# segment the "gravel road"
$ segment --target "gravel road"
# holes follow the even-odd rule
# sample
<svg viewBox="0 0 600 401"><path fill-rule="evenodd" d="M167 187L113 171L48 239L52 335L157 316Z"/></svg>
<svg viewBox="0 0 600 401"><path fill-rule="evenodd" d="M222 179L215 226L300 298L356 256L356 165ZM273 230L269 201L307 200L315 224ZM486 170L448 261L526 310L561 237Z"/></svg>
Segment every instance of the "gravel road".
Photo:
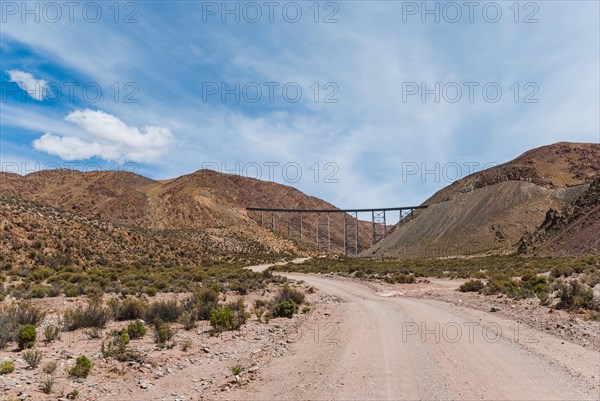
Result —
<svg viewBox="0 0 600 401"><path fill-rule="evenodd" d="M516 323L493 314L455 306L440 301L412 299L395 295L383 296L361 282L313 275L286 274L290 279L303 280L324 293L344 300L333 312L319 316L318 324L304 328L299 340L291 345L292 355L273 361L262 369L262 380L228 394L229 399L292 400L421 400L440 399L485 400L600 400L600 353L560 339L547 333L519 327Z"/></svg>

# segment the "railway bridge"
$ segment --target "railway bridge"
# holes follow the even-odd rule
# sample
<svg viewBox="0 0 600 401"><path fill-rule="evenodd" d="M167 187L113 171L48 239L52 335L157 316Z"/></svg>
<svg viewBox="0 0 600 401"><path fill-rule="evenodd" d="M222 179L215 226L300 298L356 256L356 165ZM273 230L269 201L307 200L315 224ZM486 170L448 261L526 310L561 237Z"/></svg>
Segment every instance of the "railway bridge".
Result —
<svg viewBox="0 0 600 401"><path fill-rule="evenodd" d="M267 227L274 231L282 232L281 225L287 232L288 238L302 240L307 238L306 233L305 222L310 219L314 222L314 238L318 249L331 251L332 235L332 216L342 216L343 238L343 250L345 255L358 255L359 251L360 222L368 223L368 220L359 220L359 215L369 214L371 227L371 244L375 244L387 236L390 227L403 224L412 218L415 210L427 208L424 206L413 206L367 209L286 209L251 207L246 208L249 216L263 227ZM398 221L390 226L388 222L388 214L398 215Z"/></svg>

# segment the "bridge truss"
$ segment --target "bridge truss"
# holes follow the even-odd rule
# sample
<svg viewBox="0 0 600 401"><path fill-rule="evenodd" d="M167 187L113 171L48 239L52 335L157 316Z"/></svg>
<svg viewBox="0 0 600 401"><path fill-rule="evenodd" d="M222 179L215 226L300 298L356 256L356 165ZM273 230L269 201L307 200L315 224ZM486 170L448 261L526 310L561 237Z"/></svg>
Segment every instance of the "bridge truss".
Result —
<svg viewBox="0 0 600 401"><path fill-rule="evenodd" d="M428 206L410 206L402 207L371 209L284 209L249 207L247 209L248 215L262 226L281 233L287 232L288 238L298 241L309 239L306 232L306 219L313 219L315 227L315 233L314 237L317 248L322 251L331 252L332 232L334 225L332 221L332 215L343 214L343 251L345 255L357 255L360 251L360 225L359 214L369 213L371 218L372 234L372 245L386 237L390 231L388 223L388 213L398 212L398 225L403 225L414 216L414 210L423 209ZM283 225L283 229L279 227Z"/></svg>

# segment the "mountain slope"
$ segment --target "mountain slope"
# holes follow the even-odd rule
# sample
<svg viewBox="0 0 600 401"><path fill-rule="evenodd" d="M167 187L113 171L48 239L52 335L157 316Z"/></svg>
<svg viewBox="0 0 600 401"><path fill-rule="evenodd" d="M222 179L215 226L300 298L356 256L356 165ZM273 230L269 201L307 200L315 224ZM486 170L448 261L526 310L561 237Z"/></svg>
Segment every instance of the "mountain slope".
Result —
<svg viewBox="0 0 600 401"><path fill-rule="evenodd" d="M600 255L600 177L594 180L586 192L581 195L578 199L561 212L553 209L548 210L544 221L540 227L530 235L525 236L519 244L519 252L526 255L547 256L580 255L591 254Z"/></svg>
<svg viewBox="0 0 600 401"><path fill-rule="evenodd" d="M0 193L44 204L60 209L79 213L86 216L127 226L164 230L228 229L248 232L274 250L286 248L291 252L298 250L282 238L288 236L287 222L281 220L284 216L276 216L276 235L260 227L251 217L258 220L258 215L249 216L245 207L289 208L300 209L336 209L334 206L320 199L306 195L294 188L280 184L206 170L202 170L170 180L158 181L127 172L104 171L96 172L82 172L70 170L48 170L21 176L14 174L0 173ZM316 241L316 222L314 216L303 222L305 247ZM333 249L342 247L341 216L332 223L334 230L332 234ZM363 249L369 245L369 225L365 222L361 227L361 242Z"/></svg>
<svg viewBox="0 0 600 401"><path fill-rule="evenodd" d="M412 220L396 228L393 233L362 254L368 256L430 257L440 257L492 253L512 253L516 251L516 244L526 233L535 231L544 219L549 208L561 210L573 202L587 190L591 181L600 174L600 145L561 142L529 151L509 162L468 176L439 191L426 201L427 209L417 211Z"/></svg>
<svg viewBox="0 0 600 401"><path fill-rule="evenodd" d="M256 239L252 233L221 230L161 230L122 226L5 195L0 194L0 232L10 234L0 236L0 263L4 268L17 267L23 268L38 266L55 268L72 265L83 267L126 265L137 263L148 266L160 265L164 266L175 265L194 266L209 261L251 262L268 258L268 253L274 254L285 249L277 249Z"/></svg>

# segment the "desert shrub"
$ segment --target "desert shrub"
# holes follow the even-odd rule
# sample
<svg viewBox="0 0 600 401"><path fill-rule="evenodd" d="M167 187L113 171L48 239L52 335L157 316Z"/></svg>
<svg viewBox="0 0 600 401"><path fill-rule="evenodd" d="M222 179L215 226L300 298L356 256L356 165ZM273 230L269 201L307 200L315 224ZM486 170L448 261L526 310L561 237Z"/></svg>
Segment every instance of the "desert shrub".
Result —
<svg viewBox="0 0 600 401"><path fill-rule="evenodd" d="M47 296L48 294L49 289L47 287L43 286L37 286L32 288L28 295L28 298L43 298Z"/></svg>
<svg viewBox="0 0 600 401"><path fill-rule="evenodd" d="M146 294L151 297L153 297L157 294L158 290L154 287L148 287L146 290Z"/></svg>
<svg viewBox="0 0 600 401"><path fill-rule="evenodd" d="M14 365L15 364L11 361L5 361L1 363L0 364L0 375L9 374L13 372L15 368Z"/></svg>
<svg viewBox="0 0 600 401"><path fill-rule="evenodd" d="M311 308L307 306L306 306L302 308L302 313L306 313L305 314L310 312L311 310Z"/></svg>
<svg viewBox="0 0 600 401"><path fill-rule="evenodd" d="M127 328L120 330L114 330L109 334L109 338L107 342L103 341L101 345L101 353L104 358L108 358L112 357L121 362L132 361L143 362L143 357L141 353L137 351L131 350L128 346L130 339Z"/></svg>
<svg viewBox="0 0 600 401"><path fill-rule="evenodd" d="M517 298L521 294L520 288L520 284L511 278L504 274L497 274L490 278L487 285L482 292L487 295L491 295L501 293L513 298Z"/></svg>
<svg viewBox="0 0 600 401"><path fill-rule="evenodd" d="M278 293L275 298L275 303L279 304L280 303L286 300L293 300L296 305L300 305L304 302L305 296L302 292L291 288L288 284L285 284Z"/></svg>
<svg viewBox="0 0 600 401"><path fill-rule="evenodd" d="M154 326L154 341L160 346L168 346L168 342L171 341L175 333L171 327L168 323L160 323Z"/></svg>
<svg viewBox="0 0 600 401"><path fill-rule="evenodd" d="M391 284L395 283L408 284L412 284L416 282L416 280L415 276L411 274L397 273L390 276L386 276L385 281Z"/></svg>
<svg viewBox="0 0 600 401"><path fill-rule="evenodd" d="M201 289L194 291L192 295L185 300L183 304L186 310L194 311L198 320L209 320L210 318L211 310L218 306L219 296L219 292L213 288L201 288Z"/></svg>
<svg viewBox="0 0 600 401"><path fill-rule="evenodd" d="M144 337L147 332L147 329L143 321L142 321L138 319L134 322L130 323L127 328L127 332L130 339L136 339Z"/></svg>
<svg viewBox="0 0 600 401"><path fill-rule="evenodd" d="M72 331L81 328L88 328L93 327L100 328L104 328L109 319L110 314L108 310L96 302L90 302L85 306L79 306L74 309L65 310L64 316L65 326L67 330Z"/></svg>
<svg viewBox="0 0 600 401"><path fill-rule="evenodd" d="M20 329L20 325L13 320L6 316L0 315L0 349L5 348L9 342L17 340L16 339Z"/></svg>
<svg viewBox="0 0 600 401"><path fill-rule="evenodd" d="M568 283L561 283L558 293L559 302L556 306L557 309L566 309L572 311L580 309L600 310L600 306L598 302L594 300L593 291L592 289L576 281L572 281Z"/></svg>
<svg viewBox="0 0 600 401"><path fill-rule="evenodd" d="M55 379L54 375L50 374L47 374L42 376L41 384L41 388L42 390L45 394L49 394L51 393L55 383Z"/></svg>
<svg viewBox="0 0 600 401"><path fill-rule="evenodd" d="M109 302L109 306L115 319L120 321L125 320L132 320L139 319L143 318L146 313L148 306L148 304L142 300L135 298L128 298L120 302L118 299L113 299Z"/></svg>
<svg viewBox="0 0 600 401"><path fill-rule="evenodd" d="M38 350L28 350L23 353L23 358L26 362L30 368L34 369L38 366L42 359L42 352Z"/></svg>
<svg viewBox="0 0 600 401"><path fill-rule="evenodd" d="M186 352L191 347L193 343L191 339L188 338L188 339L183 340L181 343L181 347L182 351Z"/></svg>
<svg viewBox="0 0 600 401"><path fill-rule="evenodd" d="M544 299L548 293L549 290L547 278L543 276L540 276L534 273L525 273L521 278L521 296L524 297L537 296L541 299Z"/></svg>
<svg viewBox="0 0 600 401"><path fill-rule="evenodd" d="M19 332L17 339L19 349L24 349L31 348L35 344L36 336L36 326L31 324L27 324L22 327Z"/></svg>
<svg viewBox="0 0 600 401"><path fill-rule="evenodd" d="M297 304L291 299L286 299L275 305L274 310L275 315L279 317L286 317L291 318L297 310Z"/></svg>
<svg viewBox="0 0 600 401"><path fill-rule="evenodd" d="M233 311L229 307L223 306L218 306L211 311L210 318L210 323L212 327L214 332L219 333L225 331L234 330L236 326L237 319Z"/></svg>
<svg viewBox="0 0 600 401"><path fill-rule="evenodd" d="M43 330L44 340L47 343L49 343L56 340L60 338L60 327L57 325L50 324L45 326Z"/></svg>
<svg viewBox="0 0 600 401"><path fill-rule="evenodd" d="M96 327L93 327L86 330L84 330L84 334L86 334L90 340L103 338L102 337L102 331L100 328Z"/></svg>
<svg viewBox="0 0 600 401"><path fill-rule="evenodd" d="M22 301L13 305L8 309L12 310L12 317L14 321L21 325L33 325L37 327L42 321L46 314L43 310L37 307L30 302L26 301Z"/></svg>
<svg viewBox="0 0 600 401"><path fill-rule="evenodd" d="M233 375L236 376L240 375L243 371L244 369L242 365L239 364L232 366L230 369Z"/></svg>
<svg viewBox="0 0 600 401"><path fill-rule="evenodd" d="M477 292L481 291L484 287L484 283L480 280L468 280L459 287L459 291L462 292Z"/></svg>
<svg viewBox="0 0 600 401"><path fill-rule="evenodd" d="M146 320L149 322L154 324L158 322L177 322L183 310L183 309L176 300L170 300L168 301L158 301L151 304L149 306L146 313Z"/></svg>
<svg viewBox="0 0 600 401"><path fill-rule="evenodd" d="M75 365L68 370L69 375L78 378L86 378L89 374L93 368L93 364L91 360L85 355L77 356Z"/></svg>
<svg viewBox="0 0 600 401"><path fill-rule="evenodd" d="M55 371L57 367L57 363L54 361L52 361L45 364L42 369L44 373L49 374L53 374Z"/></svg>
<svg viewBox="0 0 600 401"><path fill-rule="evenodd" d="M186 310L186 311L182 313L181 320L184 330L188 331L194 329L196 326L196 314L194 311L190 311Z"/></svg>

